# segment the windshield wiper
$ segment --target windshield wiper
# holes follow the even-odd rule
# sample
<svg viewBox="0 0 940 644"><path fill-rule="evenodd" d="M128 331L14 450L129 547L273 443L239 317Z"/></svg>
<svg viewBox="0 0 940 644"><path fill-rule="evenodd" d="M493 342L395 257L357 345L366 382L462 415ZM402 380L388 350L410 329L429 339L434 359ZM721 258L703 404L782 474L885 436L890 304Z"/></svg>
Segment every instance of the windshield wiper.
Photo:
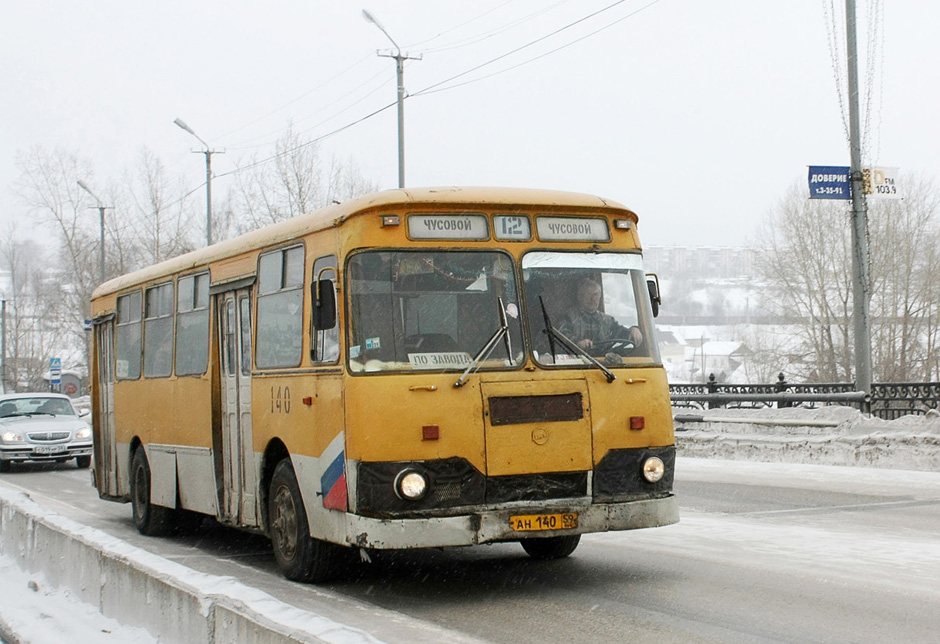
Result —
<svg viewBox="0 0 940 644"><path fill-rule="evenodd" d="M512 359L511 343L508 324L502 298L497 297L499 321L500 326L496 331L472 360L467 368L453 386L458 388L464 385L470 374L478 369L480 364L489 354L500 340L504 338L508 357L511 363Z"/></svg>
<svg viewBox="0 0 940 644"><path fill-rule="evenodd" d="M608 383L612 382L617 378L610 370L557 329L552 324L541 296L539 296L539 300L542 311L545 324L545 331L548 336L553 362L556 358L556 351L555 340L557 340L568 349L586 359L593 365L602 371L606 378Z"/></svg>

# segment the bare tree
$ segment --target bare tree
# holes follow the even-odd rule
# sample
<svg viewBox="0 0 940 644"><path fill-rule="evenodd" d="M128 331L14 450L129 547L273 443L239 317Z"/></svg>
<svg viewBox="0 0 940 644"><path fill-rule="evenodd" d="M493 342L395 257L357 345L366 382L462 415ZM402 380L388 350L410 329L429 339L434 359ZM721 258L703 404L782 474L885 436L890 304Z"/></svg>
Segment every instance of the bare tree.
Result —
<svg viewBox="0 0 940 644"><path fill-rule="evenodd" d="M847 205L840 201L809 200L799 185L794 185L765 221L757 239L764 248L760 268L772 296L765 299L779 316L795 316L801 320L798 352L804 354L791 362L807 364L801 375L806 379L818 381L853 381L852 299L850 230ZM940 274L939 228L940 200L936 183L923 179L908 183L904 201L870 201L869 206L869 269L872 295L871 304L873 371L877 380L924 380L938 377L940 292L935 275Z"/></svg>
<svg viewBox="0 0 940 644"><path fill-rule="evenodd" d="M75 154L59 148L51 152L35 146L29 152L16 155L16 163L21 175L14 185L14 190L36 219L52 227L51 239L57 242L58 273L55 277L59 286L58 295L49 305L55 308L56 314L45 318L46 322L59 324L65 335L63 341L72 346L84 347L83 355L87 355L87 337L83 330L83 320L88 317L90 296L99 279L98 260L98 235L94 234L96 219L88 209L85 195L77 185L79 179L91 180L93 173L90 163Z"/></svg>
<svg viewBox="0 0 940 644"><path fill-rule="evenodd" d="M57 272L47 270L47 260L40 245L36 241L19 239L16 229L11 225L4 233L0 247L0 270L8 274L8 283L4 293L6 303L6 381L3 385L7 391L21 389L38 390L46 386L44 378L49 368L49 358L69 352L67 330L61 323L62 313L63 285Z"/></svg>
<svg viewBox="0 0 940 644"><path fill-rule="evenodd" d="M163 164L149 148L140 148L136 166L125 171L116 202L123 205L119 208L129 225L124 234L126 238L116 246L133 253L132 267L146 266L194 249L191 222L196 220L192 213L187 211L180 186L172 187ZM112 229L117 232L123 230L115 225Z"/></svg>
<svg viewBox="0 0 940 644"><path fill-rule="evenodd" d="M273 160L246 159L236 173L236 183L228 209L234 220L235 232L239 233L293 217L337 201L375 191L378 185L363 178L356 165L352 161L339 162L334 159L327 165L322 161L318 144L304 139L291 128L276 144L276 154Z"/></svg>

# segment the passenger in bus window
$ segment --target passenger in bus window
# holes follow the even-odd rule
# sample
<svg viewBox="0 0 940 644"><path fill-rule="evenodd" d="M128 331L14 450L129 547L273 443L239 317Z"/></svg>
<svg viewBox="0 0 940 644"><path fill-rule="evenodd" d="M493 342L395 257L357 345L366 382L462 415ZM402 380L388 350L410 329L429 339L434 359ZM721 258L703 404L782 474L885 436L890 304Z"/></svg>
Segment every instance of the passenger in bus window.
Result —
<svg viewBox="0 0 940 644"><path fill-rule="evenodd" d="M576 306L566 314L560 323L559 330L584 350L599 349L607 350L613 340L630 341L633 345L630 349L637 347L643 342L643 335L638 326L624 327L614 317L599 310L602 289L599 283L589 278L584 278L578 282Z"/></svg>

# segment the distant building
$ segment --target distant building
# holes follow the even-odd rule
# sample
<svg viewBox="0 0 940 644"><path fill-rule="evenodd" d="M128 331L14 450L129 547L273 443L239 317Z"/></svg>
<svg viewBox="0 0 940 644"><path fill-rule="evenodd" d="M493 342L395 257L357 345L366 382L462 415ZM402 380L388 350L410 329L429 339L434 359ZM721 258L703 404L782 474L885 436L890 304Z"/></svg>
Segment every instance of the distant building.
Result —
<svg viewBox="0 0 940 644"><path fill-rule="evenodd" d="M754 248L734 247L693 247L673 246L671 247L649 247L644 249L644 260L646 269L665 278L676 278L684 275L707 279L721 279L748 278L756 276L756 264L760 251Z"/></svg>

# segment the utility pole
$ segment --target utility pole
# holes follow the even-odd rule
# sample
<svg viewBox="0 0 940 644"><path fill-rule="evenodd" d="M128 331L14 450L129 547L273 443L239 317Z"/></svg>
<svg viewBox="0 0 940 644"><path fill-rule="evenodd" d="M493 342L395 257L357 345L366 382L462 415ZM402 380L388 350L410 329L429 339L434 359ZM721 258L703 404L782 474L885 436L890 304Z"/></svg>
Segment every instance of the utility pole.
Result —
<svg viewBox="0 0 940 644"><path fill-rule="evenodd" d="M101 201L89 188L82 180L77 181L78 186L90 195L96 200L99 213L100 227L99 261L100 283L105 282L105 210L110 207L103 205Z"/></svg>
<svg viewBox="0 0 940 644"><path fill-rule="evenodd" d="M6 299L0 300L0 325L2 325L2 329L0 329L0 357L2 357L2 371L0 371L0 393L6 393L7 371L6 331Z"/></svg>
<svg viewBox="0 0 940 644"><path fill-rule="evenodd" d="M364 9L362 13L364 19L373 24L384 33L396 49L396 54L389 53L385 54L377 52L379 56L393 58L396 62L397 92L398 122L398 142L399 188L405 188L405 163L404 140L404 101L405 95L404 80L404 60L421 60L421 56L410 56L402 53L400 48L390 35L371 13Z"/></svg>
<svg viewBox="0 0 940 644"><path fill-rule="evenodd" d="M211 182L212 178L211 163L211 155L218 153L224 153L224 150L214 150L189 126L180 118L176 118L174 122L177 126L189 133L202 143L205 148L204 150L192 150L193 153L200 153L205 155L206 161L206 193L207 197L206 214L206 246L212 245L212 203Z"/></svg>
<svg viewBox="0 0 940 644"><path fill-rule="evenodd" d="M864 191L864 179L861 166L861 151L859 117L859 102L855 0L846 0L846 30L850 139L850 168L852 203L852 231L853 307L856 381L856 389L870 394L872 381L871 342L869 313L870 297L867 206Z"/></svg>

